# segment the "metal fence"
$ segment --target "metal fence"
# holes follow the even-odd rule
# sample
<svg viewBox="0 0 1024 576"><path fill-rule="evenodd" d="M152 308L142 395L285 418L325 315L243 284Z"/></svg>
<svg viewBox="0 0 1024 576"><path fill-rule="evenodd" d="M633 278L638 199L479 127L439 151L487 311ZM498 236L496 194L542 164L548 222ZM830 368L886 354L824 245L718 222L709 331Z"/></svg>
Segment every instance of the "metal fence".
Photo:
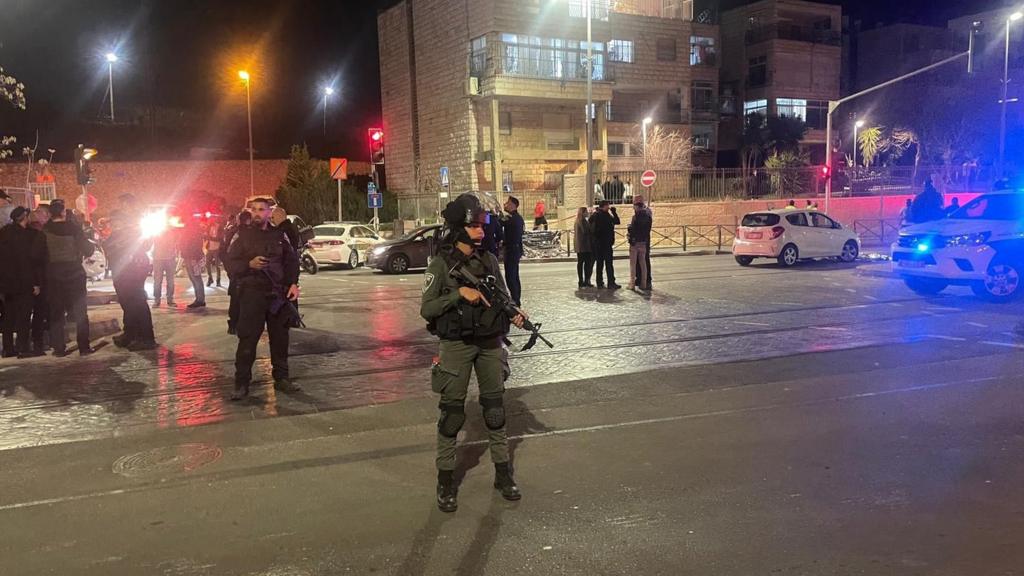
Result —
<svg viewBox="0 0 1024 576"><path fill-rule="evenodd" d="M685 225L665 227L654 227L651 231L651 250L666 249L688 250L704 248L709 249L722 250L726 248L731 248L737 229L736 224L712 224L708 225ZM561 232L561 242L566 254L571 255L575 253L575 233L572 229ZM615 232L616 236L614 242L613 249L618 250L628 249L628 240L626 227L618 227Z"/></svg>
<svg viewBox="0 0 1024 576"><path fill-rule="evenodd" d="M797 168L760 168L749 170L735 168L711 169L659 170L654 184L649 188L640 187L641 170L604 172L596 176L601 180L603 195L614 202L629 202L632 195L642 194L651 201L709 201L759 199L778 200L796 198L821 197L825 192L825 183L821 165ZM833 195L837 197L898 195L919 193L927 179L937 174L946 193L989 190L994 180L994 172L989 167L918 167L836 168L833 177Z"/></svg>

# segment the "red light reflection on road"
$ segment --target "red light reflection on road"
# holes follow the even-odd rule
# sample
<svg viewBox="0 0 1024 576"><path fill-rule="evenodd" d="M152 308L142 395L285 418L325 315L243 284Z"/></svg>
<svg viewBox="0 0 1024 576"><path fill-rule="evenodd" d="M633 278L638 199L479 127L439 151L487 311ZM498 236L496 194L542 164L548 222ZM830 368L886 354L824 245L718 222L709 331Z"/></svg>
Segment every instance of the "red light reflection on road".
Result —
<svg viewBox="0 0 1024 576"><path fill-rule="evenodd" d="M195 344L182 344L171 348L161 348L157 355L159 397L157 415L157 422L160 427L169 427L172 419L175 426L187 427L213 423L223 420L225 407L224 396L215 385L217 376L212 364L198 360Z"/></svg>

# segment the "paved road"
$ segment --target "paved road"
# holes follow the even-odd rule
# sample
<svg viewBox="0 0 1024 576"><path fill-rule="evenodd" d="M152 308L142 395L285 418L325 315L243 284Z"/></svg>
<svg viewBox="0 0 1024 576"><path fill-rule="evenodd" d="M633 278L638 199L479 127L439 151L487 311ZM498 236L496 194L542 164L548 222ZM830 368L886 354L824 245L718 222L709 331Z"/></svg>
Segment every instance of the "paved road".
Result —
<svg viewBox="0 0 1024 576"><path fill-rule="evenodd" d="M157 311L160 351L142 356L107 347L93 357L0 363L0 478L0 573L153 574L754 574L1020 574L1024 556L1017 542L1024 516L1024 393L1020 392L1021 345L1010 332L1022 308L984 304L962 291L929 300L915 296L873 264L810 263L788 271L768 265L740 268L727 256L656 259L655 294L649 298L626 292L577 291L571 265L524 266L525 304L558 347L513 354L509 401L523 501L510 506L492 494L483 446L471 443L461 454L465 476L459 513L444 517L432 506L432 433L435 408L424 378L435 347L416 314L421 275L390 277L363 271L332 271L304 280L303 310L310 329L293 333L293 371L306 393L290 398L265 388L248 405L229 404L232 340L223 331L224 297L212 295L206 314ZM483 435L475 423L467 432L471 441ZM270 374L264 357L258 373Z"/></svg>

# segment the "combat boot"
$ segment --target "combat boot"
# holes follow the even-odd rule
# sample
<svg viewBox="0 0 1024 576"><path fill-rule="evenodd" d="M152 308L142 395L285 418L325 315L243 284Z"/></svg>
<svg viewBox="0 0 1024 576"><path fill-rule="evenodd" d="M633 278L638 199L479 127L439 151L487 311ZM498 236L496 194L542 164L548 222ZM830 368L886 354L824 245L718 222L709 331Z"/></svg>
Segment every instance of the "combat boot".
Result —
<svg viewBox="0 0 1024 576"><path fill-rule="evenodd" d="M451 513L457 511L457 494L458 490L454 478L454 472L450 470L438 470L437 498L437 503L438 507L442 512Z"/></svg>
<svg viewBox="0 0 1024 576"><path fill-rule="evenodd" d="M522 496L520 491L514 480L510 463L496 463L495 468L496 474L494 484L494 488L500 491L503 498L510 501L516 501L520 500Z"/></svg>

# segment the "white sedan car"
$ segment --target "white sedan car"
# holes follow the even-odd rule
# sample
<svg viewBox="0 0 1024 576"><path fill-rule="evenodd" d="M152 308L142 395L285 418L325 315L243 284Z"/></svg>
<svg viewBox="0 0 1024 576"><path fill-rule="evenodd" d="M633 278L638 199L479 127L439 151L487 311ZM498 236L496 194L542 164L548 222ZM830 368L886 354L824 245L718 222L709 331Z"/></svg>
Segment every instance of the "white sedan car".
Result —
<svg viewBox="0 0 1024 576"><path fill-rule="evenodd" d="M373 247L383 241L370 227L357 222L328 222L313 228L315 236L310 242L310 253L316 259L318 266L331 265L346 265L353 269L365 262Z"/></svg>
<svg viewBox="0 0 1024 576"><path fill-rule="evenodd" d="M859 254L860 242L855 232L816 210L785 209L752 213L745 215L736 233L733 246L734 257L741 266L747 266L756 258L776 258L780 265L788 267L803 259L837 257L848 263L856 260Z"/></svg>

